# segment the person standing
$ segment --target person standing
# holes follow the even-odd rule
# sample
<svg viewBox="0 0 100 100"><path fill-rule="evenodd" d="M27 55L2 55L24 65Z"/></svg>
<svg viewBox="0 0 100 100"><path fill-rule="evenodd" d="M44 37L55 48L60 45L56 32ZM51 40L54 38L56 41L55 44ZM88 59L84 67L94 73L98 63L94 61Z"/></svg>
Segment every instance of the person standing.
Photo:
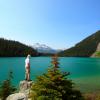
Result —
<svg viewBox="0 0 100 100"><path fill-rule="evenodd" d="M25 72L26 70L25 75L25 80L29 81L30 79L30 55L28 54L25 60Z"/></svg>

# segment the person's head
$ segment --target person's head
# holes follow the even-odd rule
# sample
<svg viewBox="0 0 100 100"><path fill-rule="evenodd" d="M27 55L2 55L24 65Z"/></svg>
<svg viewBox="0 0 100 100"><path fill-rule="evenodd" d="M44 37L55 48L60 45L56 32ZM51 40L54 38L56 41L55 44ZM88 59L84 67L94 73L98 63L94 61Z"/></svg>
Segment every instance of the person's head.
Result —
<svg viewBox="0 0 100 100"><path fill-rule="evenodd" d="M29 54L28 53L27 58L30 58L32 56Z"/></svg>

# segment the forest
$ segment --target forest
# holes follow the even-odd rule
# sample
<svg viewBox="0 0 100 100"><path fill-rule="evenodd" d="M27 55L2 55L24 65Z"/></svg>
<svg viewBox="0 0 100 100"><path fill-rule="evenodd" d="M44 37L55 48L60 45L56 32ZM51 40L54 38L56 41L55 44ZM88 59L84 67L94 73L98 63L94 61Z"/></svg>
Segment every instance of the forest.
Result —
<svg viewBox="0 0 100 100"><path fill-rule="evenodd" d="M2 38L0 38L0 57L23 57L28 55L26 54L30 54L32 56L38 56L38 52L34 49L31 47L16 41L9 40Z"/></svg>
<svg viewBox="0 0 100 100"><path fill-rule="evenodd" d="M77 44L73 47L63 51L58 54L61 56L75 57L89 57L96 51L97 47L100 42L100 31L97 31L97 32L88 37Z"/></svg>

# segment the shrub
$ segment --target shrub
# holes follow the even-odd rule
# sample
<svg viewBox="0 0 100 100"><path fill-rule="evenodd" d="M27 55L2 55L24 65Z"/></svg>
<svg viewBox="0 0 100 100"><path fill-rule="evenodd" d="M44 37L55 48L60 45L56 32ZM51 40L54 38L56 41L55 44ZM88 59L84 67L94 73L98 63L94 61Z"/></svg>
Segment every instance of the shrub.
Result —
<svg viewBox="0 0 100 100"><path fill-rule="evenodd" d="M5 99L17 89L13 86L12 87L11 81L13 77L12 74L13 74L12 71L10 71L8 77L8 79L4 80L0 86L0 96L2 100L7 100Z"/></svg>

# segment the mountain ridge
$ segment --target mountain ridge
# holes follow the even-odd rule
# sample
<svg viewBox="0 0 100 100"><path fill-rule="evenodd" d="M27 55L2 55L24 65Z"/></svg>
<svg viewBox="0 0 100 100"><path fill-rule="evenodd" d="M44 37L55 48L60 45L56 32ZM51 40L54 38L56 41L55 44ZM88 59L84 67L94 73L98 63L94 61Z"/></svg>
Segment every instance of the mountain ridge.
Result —
<svg viewBox="0 0 100 100"><path fill-rule="evenodd" d="M63 51L64 52L60 52L59 55L62 56L75 57L89 57L96 51L97 47L100 42L100 30L98 31L95 33L94 33L80 42L75 45L75 46Z"/></svg>
<svg viewBox="0 0 100 100"><path fill-rule="evenodd" d="M17 41L9 40L2 38L0 38L0 57L20 57L27 56L27 54L31 54L31 56L37 56L38 54L38 52L34 49L29 46L26 45Z"/></svg>
<svg viewBox="0 0 100 100"><path fill-rule="evenodd" d="M39 53L47 53L54 54L59 52L63 50L55 49L54 49L44 44L36 43L32 46L30 46L36 49Z"/></svg>

